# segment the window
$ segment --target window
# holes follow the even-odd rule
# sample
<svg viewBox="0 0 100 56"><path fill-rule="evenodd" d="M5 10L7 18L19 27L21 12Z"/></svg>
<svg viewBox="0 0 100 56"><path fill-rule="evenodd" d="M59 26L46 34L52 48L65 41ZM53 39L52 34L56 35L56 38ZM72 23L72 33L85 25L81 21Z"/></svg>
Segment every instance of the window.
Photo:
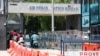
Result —
<svg viewBox="0 0 100 56"><path fill-rule="evenodd" d="M100 25L98 25L98 33L100 36L100 31L99 28L100 30Z"/></svg>
<svg viewBox="0 0 100 56"><path fill-rule="evenodd" d="M89 0L82 0L82 4L87 5L85 4L89 4Z"/></svg>
<svg viewBox="0 0 100 56"><path fill-rule="evenodd" d="M100 23L100 16L99 14L98 22Z"/></svg>
<svg viewBox="0 0 100 56"><path fill-rule="evenodd" d="M91 24L95 24L98 23L98 15L92 15L91 18Z"/></svg>
<svg viewBox="0 0 100 56"><path fill-rule="evenodd" d="M91 4L90 7L90 11L91 15L98 15L99 13L98 8L99 10L98 5L98 3L94 3L96 4Z"/></svg>
<svg viewBox="0 0 100 56"><path fill-rule="evenodd" d="M99 3L99 16L100 14L100 1Z"/></svg>
<svg viewBox="0 0 100 56"><path fill-rule="evenodd" d="M93 4L98 2L100 0L90 0L90 4Z"/></svg>
<svg viewBox="0 0 100 56"><path fill-rule="evenodd" d="M82 12L89 12L89 0L82 0Z"/></svg>
<svg viewBox="0 0 100 56"><path fill-rule="evenodd" d="M89 16L83 16L82 19L82 27L89 27Z"/></svg>
<svg viewBox="0 0 100 56"><path fill-rule="evenodd" d="M87 5L82 5L82 16L90 15L89 14L89 4Z"/></svg>
<svg viewBox="0 0 100 56"><path fill-rule="evenodd" d="M84 4L89 4L89 0L84 0Z"/></svg>
<svg viewBox="0 0 100 56"><path fill-rule="evenodd" d="M97 40L98 37L96 36L98 33L98 26L96 25L92 25L91 28L91 40Z"/></svg>

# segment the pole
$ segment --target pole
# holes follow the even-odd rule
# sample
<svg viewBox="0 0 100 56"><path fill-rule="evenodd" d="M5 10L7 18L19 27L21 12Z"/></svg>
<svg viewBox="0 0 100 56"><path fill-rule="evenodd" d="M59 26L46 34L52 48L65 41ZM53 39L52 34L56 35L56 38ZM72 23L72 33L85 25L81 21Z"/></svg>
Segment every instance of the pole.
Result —
<svg viewBox="0 0 100 56"><path fill-rule="evenodd" d="M52 0L52 21L51 19L52 26L51 29L53 33L54 31L54 0Z"/></svg>
<svg viewBox="0 0 100 56"><path fill-rule="evenodd" d="M20 32L24 33L23 28L24 24L23 26L23 19L24 21L23 14L21 13L19 14L20 22ZM22 0L18 2L22 3L24 1Z"/></svg>

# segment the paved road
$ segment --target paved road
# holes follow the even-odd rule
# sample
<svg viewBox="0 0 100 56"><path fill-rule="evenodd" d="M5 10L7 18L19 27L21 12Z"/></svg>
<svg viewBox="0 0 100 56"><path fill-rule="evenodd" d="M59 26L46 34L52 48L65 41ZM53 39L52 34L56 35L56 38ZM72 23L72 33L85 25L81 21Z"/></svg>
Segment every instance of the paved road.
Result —
<svg viewBox="0 0 100 56"><path fill-rule="evenodd" d="M10 56L10 54L6 51L0 51L0 56Z"/></svg>

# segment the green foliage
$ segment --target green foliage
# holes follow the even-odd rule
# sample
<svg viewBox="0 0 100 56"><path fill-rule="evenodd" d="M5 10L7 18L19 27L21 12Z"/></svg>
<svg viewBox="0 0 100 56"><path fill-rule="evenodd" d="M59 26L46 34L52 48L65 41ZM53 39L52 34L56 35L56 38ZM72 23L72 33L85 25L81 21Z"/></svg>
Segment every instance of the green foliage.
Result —
<svg viewBox="0 0 100 56"><path fill-rule="evenodd" d="M25 24L26 22L25 27L27 29L27 33L32 32L30 31L34 31L37 32L39 28L40 24L39 26L39 21L37 17L29 16L25 18Z"/></svg>
<svg viewBox="0 0 100 56"><path fill-rule="evenodd" d="M29 16L25 16L25 24L26 22L25 27L27 30L28 31L30 32L31 30L36 31L50 31L51 29L51 16L35 16L37 17ZM65 16L56 16L53 18L55 18L54 22L55 21L54 25L55 23L55 30L64 30L66 27L66 20ZM38 3L51 3L52 0L25 0L25 2L29 2ZM54 0L54 3L70 3L71 0Z"/></svg>
<svg viewBox="0 0 100 56"><path fill-rule="evenodd" d="M25 27L27 29L28 33L31 31L51 31L51 16L35 16L37 17L30 16L26 16L25 19L25 24L26 22ZM66 26L66 18L63 16L56 16L53 18L55 18L54 22L55 21L54 25L55 23L55 30L65 30Z"/></svg>
<svg viewBox="0 0 100 56"><path fill-rule="evenodd" d="M55 16L55 28L56 32L58 30L65 30L66 28L66 20L65 16Z"/></svg>
<svg viewBox="0 0 100 56"><path fill-rule="evenodd" d="M43 31L50 31L51 25L50 26L51 22L51 17L49 16L39 16L40 24L42 32Z"/></svg>

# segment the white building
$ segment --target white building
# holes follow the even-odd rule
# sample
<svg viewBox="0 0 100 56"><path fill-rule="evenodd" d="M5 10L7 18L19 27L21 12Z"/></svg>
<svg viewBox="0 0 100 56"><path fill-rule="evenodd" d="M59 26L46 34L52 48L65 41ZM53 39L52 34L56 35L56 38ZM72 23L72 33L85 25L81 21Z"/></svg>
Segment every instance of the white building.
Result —
<svg viewBox="0 0 100 56"><path fill-rule="evenodd" d="M66 19L66 30L72 29L81 30L81 7L79 3L80 3L80 0L72 0L71 3L72 4L55 4L55 9L54 14L59 16L60 15L64 16ZM49 4L45 3L40 3L42 4L38 3L26 3L22 2L22 3L17 2L21 0L10 0L8 1L13 1L13 3L9 2L8 5L8 12L11 13L22 13L26 14L39 15L51 15L52 10L50 2ZM36 7L36 10L34 10L34 7ZM65 7L65 11L64 9Z"/></svg>

